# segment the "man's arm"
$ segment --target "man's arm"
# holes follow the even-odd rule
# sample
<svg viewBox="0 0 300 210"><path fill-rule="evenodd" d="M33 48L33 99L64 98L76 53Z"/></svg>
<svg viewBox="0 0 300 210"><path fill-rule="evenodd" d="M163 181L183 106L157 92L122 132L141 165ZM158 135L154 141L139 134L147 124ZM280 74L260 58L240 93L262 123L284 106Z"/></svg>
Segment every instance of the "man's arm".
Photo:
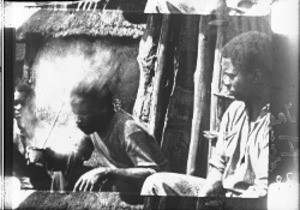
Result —
<svg viewBox="0 0 300 210"><path fill-rule="evenodd" d="M60 154L50 148L46 148L45 151L46 155L46 162L48 170L61 171L65 171L69 166L71 159L72 163L78 165L78 164L82 164L85 160L89 159L92 153L93 149L93 145L89 136L84 135L76 146L76 150L74 151L70 154Z"/></svg>
<svg viewBox="0 0 300 210"><path fill-rule="evenodd" d="M94 190L97 185L101 184L108 179L121 180L129 181L133 183L137 186L141 187L146 177L158 171L166 170L168 163L164 157L159 146L156 142L154 138L133 123L130 122L125 128L124 134L125 134L123 145L124 150L126 151L127 155L131 160L134 166L129 168L97 168L92 170L81 176L75 185L74 191L89 191Z"/></svg>
<svg viewBox="0 0 300 210"><path fill-rule="evenodd" d="M76 183L74 187L74 191L92 191L94 190L100 186L108 179L131 181L132 182L136 184L134 185L141 187L146 177L156 172L154 169L148 168L115 168L115 169L99 167L91 170L88 172L82 175Z"/></svg>
<svg viewBox="0 0 300 210"><path fill-rule="evenodd" d="M123 168L109 169L108 174L110 177L114 178L130 180L137 181L144 181L146 177L156 172L157 171L151 168L145 168L141 167L139 168Z"/></svg>

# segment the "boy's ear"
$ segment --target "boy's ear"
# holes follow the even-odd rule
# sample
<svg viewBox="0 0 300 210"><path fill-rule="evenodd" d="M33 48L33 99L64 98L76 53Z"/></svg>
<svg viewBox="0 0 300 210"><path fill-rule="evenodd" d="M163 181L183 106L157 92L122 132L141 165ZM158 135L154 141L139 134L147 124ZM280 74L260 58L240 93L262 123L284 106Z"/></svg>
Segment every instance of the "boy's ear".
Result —
<svg viewBox="0 0 300 210"><path fill-rule="evenodd" d="M262 74L263 74L261 69L259 68L255 68L253 72L253 82L254 84L258 84L261 83L262 78Z"/></svg>

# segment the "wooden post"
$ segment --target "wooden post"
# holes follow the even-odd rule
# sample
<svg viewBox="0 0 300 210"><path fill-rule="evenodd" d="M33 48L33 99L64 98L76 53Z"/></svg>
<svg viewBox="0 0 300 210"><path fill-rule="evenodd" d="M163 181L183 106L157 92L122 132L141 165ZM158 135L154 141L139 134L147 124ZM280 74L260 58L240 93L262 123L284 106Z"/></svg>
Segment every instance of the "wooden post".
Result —
<svg viewBox="0 0 300 210"><path fill-rule="evenodd" d="M208 119L209 113L210 93L209 95L211 80L211 75L212 69L210 66L210 51L208 43L209 37L207 37L208 21L208 17L202 16L200 20L199 26L198 47L198 52L196 70L194 74L194 95L193 114L191 134L191 138L190 142L186 173L190 175L196 175L198 166L197 162L197 155L200 147L204 147L204 138L202 134L205 127L209 124ZM206 174L206 166L201 167L201 175ZM205 154L201 154L202 159ZM208 148L203 149L204 152Z"/></svg>
<svg viewBox="0 0 300 210"><path fill-rule="evenodd" d="M133 110L133 115L141 120L147 126L149 122L150 108L151 97L152 89L152 84L153 80L156 57L157 48L159 37L161 25L161 21L162 15L149 15L147 21L147 27L142 38L140 42L138 59L137 57L140 70L140 75L139 86L136 99Z"/></svg>
<svg viewBox="0 0 300 210"><path fill-rule="evenodd" d="M138 62L140 67L140 82L138 92L133 111L134 116L140 119L147 126L150 133L160 142L161 142L165 121L165 116L168 106L170 93L173 87L174 75L174 54L176 43L175 43L179 35L179 31L173 33L174 27L178 27L178 22L175 23L179 16L169 15L157 15L150 15L148 19L146 31L140 43L140 49L138 58Z"/></svg>
<svg viewBox="0 0 300 210"><path fill-rule="evenodd" d="M178 45L175 44L175 51L173 61L174 68L173 85L168 100L168 104L166 116L164 120L163 136L161 146L170 163L170 170L173 172L182 173L186 173L186 168L190 138L193 109L193 91L194 87L193 82L193 75L196 69L198 34L200 16L188 15L189 16L178 15L173 22L174 27L172 30L172 34L173 40L175 35L178 35ZM163 97L163 101L167 99L167 96ZM176 20L178 16L181 20Z"/></svg>
<svg viewBox="0 0 300 210"><path fill-rule="evenodd" d="M172 33L174 24L174 15L164 15L163 17L160 37L157 50L157 60L153 84L153 88L151 104L150 113L151 113L150 118L149 127L150 133L154 135L158 141L162 141L161 140L164 124L166 111L169 100L169 95L171 91L173 83L168 81L173 81L174 61L174 52L175 46L174 46Z"/></svg>
<svg viewBox="0 0 300 210"><path fill-rule="evenodd" d="M219 106L217 93L219 93L221 89L221 75L222 71L221 66L221 51L223 46L224 34L224 30L222 26L217 26L217 32L216 47L214 57L214 63L212 80L211 87L211 93L210 114L210 132L214 132L212 133L218 132L220 121L219 117L218 116L218 106ZM211 138L210 140L209 138L208 158L209 160L213 153L212 148L215 142L211 142L216 140L216 138ZM207 170L208 172L209 165L207 161Z"/></svg>

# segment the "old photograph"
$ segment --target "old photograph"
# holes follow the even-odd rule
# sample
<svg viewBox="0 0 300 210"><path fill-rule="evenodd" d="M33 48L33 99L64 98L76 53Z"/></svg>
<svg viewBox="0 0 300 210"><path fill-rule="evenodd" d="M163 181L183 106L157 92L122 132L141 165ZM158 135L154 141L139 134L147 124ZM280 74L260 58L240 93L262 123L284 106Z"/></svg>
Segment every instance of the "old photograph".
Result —
<svg viewBox="0 0 300 210"><path fill-rule="evenodd" d="M228 209L296 209L299 205L299 104L299 26L299 0L194 0L190 1L152 0L80 0L76 1L32 1L24 2L4 1L4 7L2 72L3 104L2 149L4 170L2 174L4 186L2 204L5 208L18 209Z"/></svg>

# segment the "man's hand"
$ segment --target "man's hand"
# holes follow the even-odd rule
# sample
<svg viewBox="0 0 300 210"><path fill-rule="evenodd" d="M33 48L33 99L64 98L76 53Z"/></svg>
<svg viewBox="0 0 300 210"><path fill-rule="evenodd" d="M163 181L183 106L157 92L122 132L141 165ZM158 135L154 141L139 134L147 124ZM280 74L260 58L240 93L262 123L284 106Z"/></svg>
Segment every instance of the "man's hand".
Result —
<svg viewBox="0 0 300 210"><path fill-rule="evenodd" d="M102 184L103 184L107 181L109 172L110 172L110 169L106 168L95 168L82 175L78 180L75 185L73 191L90 191L97 190L97 188L101 188Z"/></svg>
<svg viewBox="0 0 300 210"><path fill-rule="evenodd" d="M46 150L31 146L27 146L26 148L25 157L26 161L27 159L27 164L31 164L43 167L45 163L46 159L45 158L45 151Z"/></svg>

